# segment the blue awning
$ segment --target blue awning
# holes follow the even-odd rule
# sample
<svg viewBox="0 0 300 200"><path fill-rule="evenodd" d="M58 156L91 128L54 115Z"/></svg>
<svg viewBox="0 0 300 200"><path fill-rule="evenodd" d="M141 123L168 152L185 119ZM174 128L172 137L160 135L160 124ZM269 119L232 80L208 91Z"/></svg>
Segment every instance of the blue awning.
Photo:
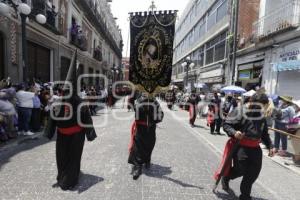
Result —
<svg viewBox="0 0 300 200"><path fill-rule="evenodd" d="M300 61L298 60L293 60L295 61L291 61L283 62L275 63L273 67L274 69L274 71L287 71L296 70L300 70Z"/></svg>

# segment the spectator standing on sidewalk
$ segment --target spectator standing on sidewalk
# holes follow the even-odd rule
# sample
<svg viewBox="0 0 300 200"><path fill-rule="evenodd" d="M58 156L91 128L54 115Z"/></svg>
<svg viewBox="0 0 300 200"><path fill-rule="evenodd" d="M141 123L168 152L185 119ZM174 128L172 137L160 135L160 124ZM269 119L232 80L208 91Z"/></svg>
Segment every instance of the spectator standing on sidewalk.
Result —
<svg viewBox="0 0 300 200"><path fill-rule="evenodd" d="M287 126L289 122L295 115L295 110L293 106L293 98L288 96L280 96L279 98L281 101L280 105L278 110L280 114L276 116L275 123L275 129L281 130L283 131L287 131ZM275 132L274 147L273 151L275 152L273 153L278 153L279 156L286 156L287 144L287 136L279 133L280 132ZM282 150L280 151L280 142Z"/></svg>
<svg viewBox="0 0 300 200"><path fill-rule="evenodd" d="M18 91L16 94L17 101L18 119L18 126L19 130L18 130L20 135L32 135L35 133L30 132L30 122L32 113L33 105L33 99L35 95L33 92L31 92L25 91L25 87L24 84L20 84L19 86L18 84Z"/></svg>
<svg viewBox="0 0 300 200"><path fill-rule="evenodd" d="M214 105L215 115L214 119L214 123L212 127L211 128L212 133L213 135L215 130L217 132L215 133L220 135L220 130L222 122L221 116L220 114L221 100L218 95L219 94L215 92L214 95L214 100L213 98L212 102Z"/></svg>
<svg viewBox="0 0 300 200"><path fill-rule="evenodd" d="M35 91L35 96L33 98L33 106L31 120L31 130L34 132L38 132L40 130L41 126L41 102L37 91Z"/></svg>
<svg viewBox="0 0 300 200"><path fill-rule="evenodd" d="M14 138L17 136L16 132L16 126L15 128L16 123L17 115L15 107L15 99L16 93L15 88L8 86L8 88L2 89L0 92L0 111L2 114L4 118L5 123L4 127L5 131L8 136L8 138Z"/></svg>
<svg viewBox="0 0 300 200"><path fill-rule="evenodd" d="M293 119L293 123L289 125L289 128L292 128L296 130L295 136L300 136L300 101L294 101L296 114L295 115ZM300 164L300 140L296 138L292 137L291 136L291 141L294 151L295 155L294 153L293 161L297 164Z"/></svg>

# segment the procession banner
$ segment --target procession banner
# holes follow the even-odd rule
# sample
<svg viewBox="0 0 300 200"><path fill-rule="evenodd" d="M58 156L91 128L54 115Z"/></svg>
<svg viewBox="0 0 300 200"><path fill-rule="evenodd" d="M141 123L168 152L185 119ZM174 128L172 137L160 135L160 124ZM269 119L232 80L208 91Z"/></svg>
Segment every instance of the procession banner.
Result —
<svg viewBox="0 0 300 200"><path fill-rule="evenodd" d="M139 90L151 94L158 91L162 88L166 87L171 83L172 70L173 48L174 33L176 17L176 11L150 11L148 12L130 13L130 33L131 37L130 42L131 45L130 50L130 56L129 79L136 87Z"/></svg>

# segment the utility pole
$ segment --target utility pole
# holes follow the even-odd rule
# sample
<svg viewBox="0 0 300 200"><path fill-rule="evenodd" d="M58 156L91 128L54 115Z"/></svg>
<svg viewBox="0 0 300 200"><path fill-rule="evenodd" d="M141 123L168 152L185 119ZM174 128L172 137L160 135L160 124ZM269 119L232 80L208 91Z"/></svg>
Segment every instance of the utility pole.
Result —
<svg viewBox="0 0 300 200"><path fill-rule="evenodd" d="M239 0L233 0L235 1L234 4L235 8L234 9L234 15L233 19L234 30L233 41L233 45L232 62L232 84L234 84L235 80L236 63L236 59L237 43L238 29L239 7Z"/></svg>
<svg viewBox="0 0 300 200"><path fill-rule="evenodd" d="M228 70L227 69L228 72L229 80L226 82L231 85L234 84L235 74L236 60L237 42L238 30L239 4L239 0L231 0L231 6L232 4L230 15L230 32L228 36L228 58L227 56L228 62L228 66L227 64Z"/></svg>

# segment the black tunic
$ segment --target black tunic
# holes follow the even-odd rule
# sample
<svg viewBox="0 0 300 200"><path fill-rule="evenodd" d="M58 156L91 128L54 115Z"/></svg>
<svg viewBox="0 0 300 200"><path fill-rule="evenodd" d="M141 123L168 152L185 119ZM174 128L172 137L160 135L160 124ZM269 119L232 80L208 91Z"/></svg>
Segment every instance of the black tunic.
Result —
<svg viewBox="0 0 300 200"><path fill-rule="evenodd" d="M82 102L79 97L73 97L65 102L72 104L73 109L73 115L70 119L66 120L57 120L50 118L48 125L45 131L45 136L51 139L57 131L56 150L56 157L58 173L57 178L57 182L60 187L64 190L70 189L75 186L78 182L79 175L80 171L80 166L85 137L85 135L90 142L96 138L96 134L94 128L91 126L93 125L91 115L88 106L83 106L80 113L81 122L86 125L91 125L87 128L82 128L81 131L68 135L64 134L59 131L59 128L68 128L80 125L77 118L77 108ZM62 117L66 117L66 111L65 106L61 106L61 108L57 116L61 118Z"/></svg>
<svg viewBox="0 0 300 200"><path fill-rule="evenodd" d="M230 171L228 179L235 179L239 177L243 176L240 188L241 194L239 199L245 200L251 199L251 192L252 186L258 177L260 173L262 165L262 151L260 146L254 147L247 147L240 145L235 153L233 157L233 167ZM266 145L268 149L272 149L272 143L270 138L268 134L268 129L266 119L262 118L257 120L252 120L248 118L243 118L237 122L233 123L229 121L225 121L223 126L224 130L230 137L234 137L234 134L238 131L244 133L246 138L252 140L261 140ZM255 117L254 115L250 116L247 117ZM257 114L256 117L260 117Z"/></svg>
<svg viewBox="0 0 300 200"><path fill-rule="evenodd" d="M145 163L149 163L151 160L151 155L155 145L156 139L156 124L162 121L163 117L163 113L159 104L156 100L150 99L144 97L139 98L135 107L136 115L135 119L137 124L136 135L135 133L133 147L131 151L128 159L128 163L135 165L141 165Z"/></svg>

